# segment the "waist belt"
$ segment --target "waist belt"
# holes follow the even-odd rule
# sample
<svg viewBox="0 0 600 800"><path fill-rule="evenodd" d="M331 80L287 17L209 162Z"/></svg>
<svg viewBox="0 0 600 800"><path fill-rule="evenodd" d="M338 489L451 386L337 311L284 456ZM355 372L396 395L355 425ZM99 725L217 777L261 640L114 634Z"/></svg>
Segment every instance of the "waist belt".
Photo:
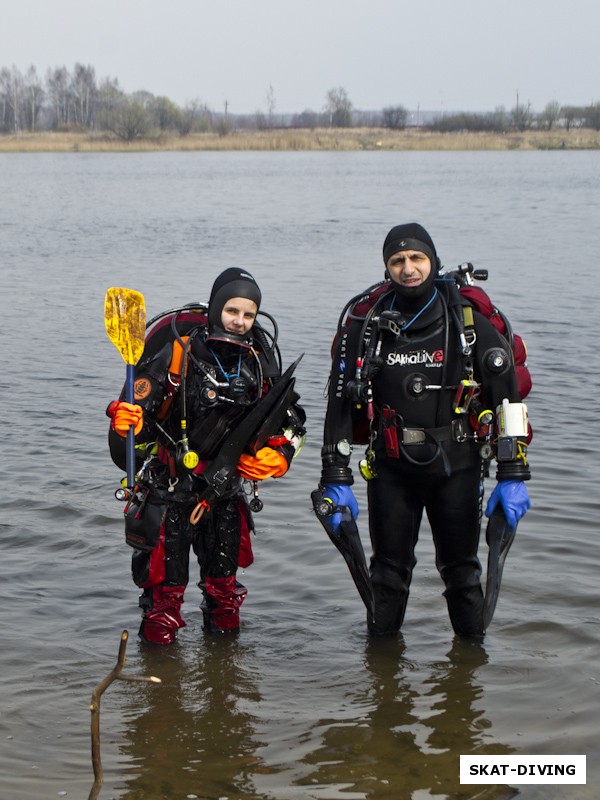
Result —
<svg viewBox="0 0 600 800"><path fill-rule="evenodd" d="M459 417L453 420L450 424L434 428L428 428L406 427L398 424L399 420L394 410L388 407L382 408L383 435L387 456L394 458L399 458L399 446L411 446L423 444L427 442L438 444L446 441L465 442L468 437L465 418Z"/></svg>
<svg viewBox="0 0 600 800"><path fill-rule="evenodd" d="M453 441L460 442L464 442L468 437L463 418L457 418L447 425L434 428L421 428L399 427L398 430L400 434L402 445L409 445L422 444L432 439L436 442Z"/></svg>

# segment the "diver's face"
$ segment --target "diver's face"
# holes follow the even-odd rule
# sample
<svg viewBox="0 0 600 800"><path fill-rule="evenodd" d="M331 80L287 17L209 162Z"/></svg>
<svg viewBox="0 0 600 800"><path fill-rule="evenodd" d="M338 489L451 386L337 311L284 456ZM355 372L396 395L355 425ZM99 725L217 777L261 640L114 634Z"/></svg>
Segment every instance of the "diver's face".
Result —
<svg viewBox="0 0 600 800"><path fill-rule="evenodd" d="M390 257L387 263L387 269L391 277L396 283L405 288L413 288L422 284L429 276L431 272L431 262L427 255L419 251L411 250L406 250L398 252Z"/></svg>
<svg viewBox="0 0 600 800"><path fill-rule="evenodd" d="M253 301L246 298L236 297L227 301L222 311L221 318L221 323L224 330L240 335L244 335L248 333L255 321L258 309L257 304Z"/></svg>

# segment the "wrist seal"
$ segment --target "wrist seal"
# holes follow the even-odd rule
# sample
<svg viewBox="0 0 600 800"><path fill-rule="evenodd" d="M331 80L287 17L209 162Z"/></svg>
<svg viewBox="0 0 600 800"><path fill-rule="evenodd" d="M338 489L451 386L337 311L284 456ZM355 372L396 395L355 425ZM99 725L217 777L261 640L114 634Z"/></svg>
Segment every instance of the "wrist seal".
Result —
<svg viewBox="0 0 600 800"><path fill-rule="evenodd" d="M352 471L348 466L330 463L332 464L323 464L320 481L321 485L332 484L339 484L351 486L354 483Z"/></svg>
<svg viewBox="0 0 600 800"><path fill-rule="evenodd" d="M498 462L496 476L497 481L504 481L508 480L515 481L526 481L531 479L531 473L529 467L520 461L514 460L516 461L504 461Z"/></svg>

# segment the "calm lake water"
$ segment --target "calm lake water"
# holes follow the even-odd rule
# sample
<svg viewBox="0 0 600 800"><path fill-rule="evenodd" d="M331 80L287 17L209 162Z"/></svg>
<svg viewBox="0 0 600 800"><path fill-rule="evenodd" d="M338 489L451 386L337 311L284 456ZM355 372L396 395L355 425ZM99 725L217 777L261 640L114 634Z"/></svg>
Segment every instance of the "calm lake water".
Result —
<svg viewBox="0 0 600 800"><path fill-rule="evenodd" d="M597 343L600 152L479 153L263 153L0 155L0 262L2 270L2 398L4 407L1 510L0 799L86 798L92 786L89 704L92 690L116 664L121 632L129 630L126 673L161 677L162 685L116 681L102 700L103 799L392 800L440 798L597 798L600 784L600 685L598 439L599 360ZM433 559L429 528L423 525L412 592L402 637L372 643L366 636L363 606L343 562L314 518L308 497L318 480L328 351L340 308L350 296L382 277L381 243L391 225L414 220L427 226L447 267L469 260L491 271L487 289L527 341L534 387L528 401L535 437L530 451L532 508L521 524L506 565L502 591L490 633L481 647L454 641ZM249 267L263 288L263 308L277 316L285 364L306 353L296 375L310 427L307 442L290 475L263 488L264 511L256 517L255 563L240 576L250 591L242 610L242 633L235 640L204 637L194 570L183 611L189 625L169 651L145 650L138 641L138 591L129 578L130 551L123 541L121 506L112 496L120 478L107 453L105 408L124 380L124 363L103 329L103 299L108 286L128 286L144 293L149 317L178 304L207 299L214 276L231 264ZM459 754L587 754L587 786L459 785ZM361 533L367 542L364 485L358 485Z"/></svg>

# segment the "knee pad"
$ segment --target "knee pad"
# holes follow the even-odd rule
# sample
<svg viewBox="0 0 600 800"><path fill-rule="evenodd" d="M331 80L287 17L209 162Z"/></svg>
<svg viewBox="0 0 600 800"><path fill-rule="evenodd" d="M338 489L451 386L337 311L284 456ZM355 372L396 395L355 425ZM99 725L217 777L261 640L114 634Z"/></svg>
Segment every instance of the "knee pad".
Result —
<svg viewBox="0 0 600 800"><path fill-rule="evenodd" d="M386 587L394 591L408 590L412 570L404 568L392 562L374 557L371 560L370 572L372 585Z"/></svg>
<svg viewBox="0 0 600 800"><path fill-rule="evenodd" d="M478 561L477 563L464 563L451 567L446 567L441 570L441 576L446 588L444 595L453 594L467 593L472 589L476 589L480 586L481 568Z"/></svg>

